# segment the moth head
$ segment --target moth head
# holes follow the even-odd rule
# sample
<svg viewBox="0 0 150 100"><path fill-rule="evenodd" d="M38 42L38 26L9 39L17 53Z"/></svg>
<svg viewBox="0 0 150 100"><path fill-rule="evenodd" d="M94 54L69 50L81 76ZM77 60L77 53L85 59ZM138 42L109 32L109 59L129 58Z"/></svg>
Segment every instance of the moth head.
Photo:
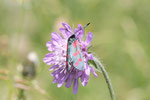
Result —
<svg viewBox="0 0 150 100"><path fill-rule="evenodd" d="M71 44L76 40L77 40L75 35L73 33L73 35L69 37L68 42L70 44Z"/></svg>

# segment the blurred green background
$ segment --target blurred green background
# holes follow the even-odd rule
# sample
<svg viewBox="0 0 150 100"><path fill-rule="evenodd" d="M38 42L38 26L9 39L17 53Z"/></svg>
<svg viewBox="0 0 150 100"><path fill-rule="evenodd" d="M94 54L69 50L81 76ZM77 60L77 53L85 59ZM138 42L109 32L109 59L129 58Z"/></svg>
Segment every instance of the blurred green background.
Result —
<svg viewBox="0 0 150 100"><path fill-rule="evenodd" d="M72 92L72 87L68 89L64 86L60 88L57 88L57 85L52 83L53 77L51 77L49 70L49 66L42 62L45 55L48 51L46 45L45 45L47 41L50 41L50 32L58 32L62 22L66 22L72 26L77 27L77 24L82 24L83 26L89 22L92 24L86 29L86 32L91 31L94 35L92 43L93 46L91 50L98 56L105 66L108 72L111 79L116 96L117 100L150 100L150 77L149 73L150 69L150 0L0 0L0 100L14 100L18 99L21 94L21 89L23 89L26 100L93 100L110 100L109 93L108 89L102 74L97 72L99 78L95 78L91 73L90 78L88 85L84 88L80 83L78 94L74 95ZM25 66L31 66L31 69L36 69L36 74L31 70L31 74L28 78L22 76L21 72ZM32 58L35 60L31 62L27 59Z"/></svg>

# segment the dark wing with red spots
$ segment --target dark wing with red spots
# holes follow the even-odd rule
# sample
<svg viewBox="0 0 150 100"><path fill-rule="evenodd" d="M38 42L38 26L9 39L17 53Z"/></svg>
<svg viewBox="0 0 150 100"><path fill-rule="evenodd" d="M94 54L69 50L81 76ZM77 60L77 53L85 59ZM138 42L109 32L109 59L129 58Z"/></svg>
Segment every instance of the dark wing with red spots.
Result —
<svg viewBox="0 0 150 100"><path fill-rule="evenodd" d="M69 45L69 43L67 43L67 48L66 61L66 67L68 71L69 71L69 70L71 67L71 62L69 61L70 59L69 54L70 50L68 49Z"/></svg>
<svg viewBox="0 0 150 100"><path fill-rule="evenodd" d="M84 61L82 53L77 39L74 37L70 37L68 40L67 49L66 64L69 71L71 64L73 64L73 66L79 70L84 70Z"/></svg>

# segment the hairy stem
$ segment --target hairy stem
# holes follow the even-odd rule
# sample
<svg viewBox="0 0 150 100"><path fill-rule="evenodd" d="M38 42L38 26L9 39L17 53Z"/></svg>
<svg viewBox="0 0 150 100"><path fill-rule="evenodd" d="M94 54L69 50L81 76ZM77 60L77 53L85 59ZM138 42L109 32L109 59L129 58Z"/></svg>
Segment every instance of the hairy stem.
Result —
<svg viewBox="0 0 150 100"><path fill-rule="evenodd" d="M115 97L114 90L113 90L111 82L108 74L105 69L105 68L101 62L96 58L97 59L95 59L99 66L101 70L107 84L109 91L111 99L112 100L116 100Z"/></svg>

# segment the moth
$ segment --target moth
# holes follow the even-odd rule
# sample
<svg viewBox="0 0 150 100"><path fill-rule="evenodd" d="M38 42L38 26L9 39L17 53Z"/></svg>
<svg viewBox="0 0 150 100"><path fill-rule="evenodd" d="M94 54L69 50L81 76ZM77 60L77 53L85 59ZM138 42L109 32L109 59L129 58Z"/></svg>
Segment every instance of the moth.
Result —
<svg viewBox="0 0 150 100"><path fill-rule="evenodd" d="M84 61L82 53L80 48L79 41L76 37L76 35L74 34L72 35L68 38L67 44L67 48L66 61L66 67L68 71L70 70L71 66L72 66L79 70L83 71L84 69ZM88 23L85 27L84 25L84 30L86 26L87 27L90 23Z"/></svg>

